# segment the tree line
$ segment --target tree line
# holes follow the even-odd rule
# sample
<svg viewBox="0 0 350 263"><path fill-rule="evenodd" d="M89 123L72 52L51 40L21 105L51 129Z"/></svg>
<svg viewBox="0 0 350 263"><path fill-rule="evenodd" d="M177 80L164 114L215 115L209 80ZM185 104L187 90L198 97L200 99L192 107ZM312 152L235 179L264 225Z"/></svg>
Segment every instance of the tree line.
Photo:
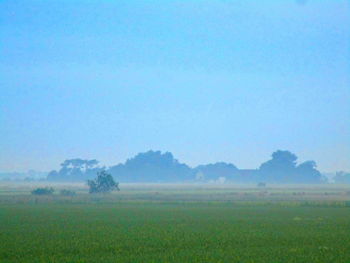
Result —
<svg viewBox="0 0 350 263"><path fill-rule="evenodd" d="M91 160L75 159L65 160L58 171L54 170L48 174L47 180L53 181L79 182L94 179L96 174L102 171L106 171L120 182L150 182L154 183L179 182L220 182L243 183L255 183L259 182L272 183L293 183L297 184L302 183L325 183L326 180L317 169L316 161L306 161L299 164L297 156L289 151L278 150L271 154L271 159L263 163L256 169L239 169L234 164L222 162L202 165L193 168L175 159L172 153L168 152L154 151L150 151L138 154L122 163L108 167L100 166L98 160ZM339 174L339 178L345 182L347 175Z"/></svg>

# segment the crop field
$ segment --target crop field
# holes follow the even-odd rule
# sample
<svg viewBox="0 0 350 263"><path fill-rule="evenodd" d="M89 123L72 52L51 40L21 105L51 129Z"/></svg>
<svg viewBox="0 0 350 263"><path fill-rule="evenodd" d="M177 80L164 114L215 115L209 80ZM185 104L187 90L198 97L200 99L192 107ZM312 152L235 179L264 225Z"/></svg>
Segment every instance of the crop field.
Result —
<svg viewBox="0 0 350 263"><path fill-rule="evenodd" d="M108 195L98 196L88 195L84 186L58 186L77 190L77 195L72 197L62 197L57 194L47 197L34 197L30 195L30 186L0 185L0 262L134 262L175 262L197 262L206 263L213 262L282 263L286 262L303 263L318 262L345 263L350 262L350 201L349 189L344 187L298 187L280 187L261 189L250 187L228 187L132 186L121 187L122 191Z"/></svg>

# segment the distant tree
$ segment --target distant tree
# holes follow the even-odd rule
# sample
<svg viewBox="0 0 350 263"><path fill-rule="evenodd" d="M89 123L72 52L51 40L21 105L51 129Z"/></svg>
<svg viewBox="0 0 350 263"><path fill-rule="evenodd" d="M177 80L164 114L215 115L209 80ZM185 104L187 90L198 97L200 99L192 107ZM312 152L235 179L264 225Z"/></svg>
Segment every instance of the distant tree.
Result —
<svg viewBox="0 0 350 263"><path fill-rule="evenodd" d="M339 171L337 172L336 173L336 174L334 178L334 182L337 183L342 184L346 183L344 184L350 184L350 173L348 173L343 171Z"/></svg>
<svg viewBox="0 0 350 263"><path fill-rule="evenodd" d="M262 164L259 169L259 172L262 180L269 182L278 183L285 183L290 182L295 174L296 163L297 157L292 153L288 151L284 151L278 150L272 154L272 159Z"/></svg>
<svg viewBox="0 0 350 263"><path fill-rule="evenodd" d="M46 187L44 188L40 188L34 189L32 192L31 190L31 194L36 195L52 195L54 191L54 190L51 186L50 188Z"/></svg>
<svg viewBox="0 0 350 263"><path fill-rule="evenodd" d="M290 170L296 167L296 164L297 156L292 153L288 151L284 151L278 150L272 154L272 159L264 163L260 166L260 170L267 170L265 171L272 170L285 170L289 169Z"/></svg>
<svg viewBox="0 0 350 263"><path fill-rule="evenodd" d="M289 151L284 151L278 150L272 154L272 159L262 164L259 169L259 175L261 180L269 182L278 183L322 183L322 177L320 173L316 168L316 163L313 161L307 161L297 166L297 156Z"/></svg>
<svg viewBox="0 0 350 263"><path fill-rule="evenodd" d="M318 183L322 180L322 176L320 172L316 169L318 167L317 166L315 161L307 161L298 165L296 169L297 169L297 174L296 178L298 182L303 183Z"/></svg>
<svg viewBox="0 0 350 263"><path fill-rule="evenodd" d="M160 151L147 151L149 152L140 153L133 157L127 160L124 164L120 164L113 166L108 170L113 176L117 177L126 182L181 182L193 180L194 176L193 170L185 164L180 163L177 159L176 160L170 152L163 153Z"/></svg>
<svg viewBox="0 0 350 263"><path fill-rule="evenodd" d="M94 159L92 160L85 160L77 158L75 159L71 159L65 160L62 164L61 162L61 167L59 171L51 171L46 178L50 181L63 181L67 182L86 181L86 179L91 179L95 176L97 172L98 172L104 169L98 166L98 161Z"/></svg>
<svg viewBox="0 0 350 263"><path fill-rule="evenodd" d="M88 180L87 185L88 183L89 189L89 193L103 193L110 192L114 190L120 191L119 186L118 188L119 183L115 182L111 174L110 174L103 170L97 174L99 176L93 180Z"/></svg>
<svg viewBox="0 0 350 263"><path fill-rule="evenodd" d="M58 179L59 175L59 173L55 170L53 170L49 172L47 176L47 179L51 181L56 181Z"/></svg>

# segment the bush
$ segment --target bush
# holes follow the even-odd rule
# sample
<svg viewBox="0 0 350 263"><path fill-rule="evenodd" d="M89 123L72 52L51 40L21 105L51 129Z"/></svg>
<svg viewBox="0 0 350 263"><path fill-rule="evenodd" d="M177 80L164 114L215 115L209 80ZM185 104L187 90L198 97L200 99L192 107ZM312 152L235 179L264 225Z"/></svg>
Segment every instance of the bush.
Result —
<svg viewBox="0 0 350 263"><path fill-rule="evenodd" d="M31 191L31 194L36 195L52 195L54 191L54 189L52 187L48 188L50 187L46 187L45 188L41 188L33 189L35 190Z"/></svg>
<svg viewBox="0 0 350 263"><path fill-rule="evenodd" d="M89 189L89 193L103 193L110 192L114 190L120 191L118 190L120 190L118 186L120 184L115 182L111 174L110 174L105 171L102 171L97 174L98 175L96 179L92 180L88 180L87 185L88 183Z"/></svg>
<svg viewBox="0 0 350 263"><path fill-rule="evenodd" d="M63 189L60 191L60 195L65 196L75 196L76 194L76 192L71 190Z"/></svg>

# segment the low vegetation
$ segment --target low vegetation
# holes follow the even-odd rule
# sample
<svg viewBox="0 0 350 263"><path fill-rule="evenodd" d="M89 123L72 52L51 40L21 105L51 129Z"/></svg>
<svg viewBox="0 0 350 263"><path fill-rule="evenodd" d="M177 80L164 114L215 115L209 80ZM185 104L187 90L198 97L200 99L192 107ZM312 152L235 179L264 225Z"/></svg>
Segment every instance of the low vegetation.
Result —
<svg viewBox="0 0 350 263"><path fill-rule="evenodd" d="M261 206L257 205L238 206L222 203L211 204L151 203L120 203L118 204L101 204L97 206L93 204L57 205L48 204L7 206L1 204L0 211L0 254L1 262L105 262L141 263L148 262L191 262L195 263L210 262L253 262L260 263L283 262L343 263L350 262L350 221L350 208L345 208Z"/></svg>
<svg viewBox="0 0 350 263"><path fill-rule="evenodd" d="M52 195L54 193L54 189L51 187L46 187L44 188L38 188L34 189L31 193L34 195Z"/></svg>
<svg viewBox="0 0 350 263"><path fill-rule="evenodd" d="M104 195L90 195L85 187L62 186L54 185L59 193L77 190L76 195L69 198L61 194L53 195L48 198L31 196L29 191L19 187L15 190L0 188L0 263L25 262L92 262L128 262L132 263L159 262L177 263L181 262L200 263L204 262L297 263L341 263L350 262L350 201L347 188L303 187L274 187L269 185L262 190L254 185L245 188L233 187L221 188L214 185L210 188L187 186L125 186L121 192Z"/></svg>

